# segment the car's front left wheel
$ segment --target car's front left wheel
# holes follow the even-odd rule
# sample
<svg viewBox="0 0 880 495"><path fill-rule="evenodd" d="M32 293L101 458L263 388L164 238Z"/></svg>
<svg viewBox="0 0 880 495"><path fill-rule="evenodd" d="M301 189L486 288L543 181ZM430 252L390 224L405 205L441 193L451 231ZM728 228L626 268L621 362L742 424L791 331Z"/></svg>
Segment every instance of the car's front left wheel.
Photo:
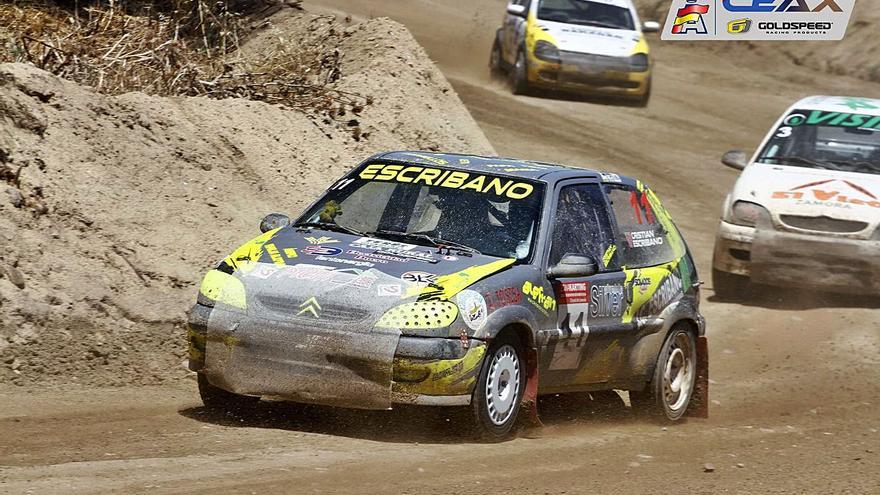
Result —
<svg viewBox="0 0 880 495"><path fill-rule="evenodd" d="M504 334L494 341L486 355L473 396L472 405L479 434L489 440L502 440L513 432L520 409L526 378L526 366L523 349L518 339Z"/></svg>
<svg viewBox="0 0 880 495"><path fill-rule="evenodd" d="M209 383L207 377L202 373L198 373L197 378L199 393L205 407L215 411L229 413L241 413L246 411L256 405L260 401L259 397L244 396L226 391Z"/></svg>

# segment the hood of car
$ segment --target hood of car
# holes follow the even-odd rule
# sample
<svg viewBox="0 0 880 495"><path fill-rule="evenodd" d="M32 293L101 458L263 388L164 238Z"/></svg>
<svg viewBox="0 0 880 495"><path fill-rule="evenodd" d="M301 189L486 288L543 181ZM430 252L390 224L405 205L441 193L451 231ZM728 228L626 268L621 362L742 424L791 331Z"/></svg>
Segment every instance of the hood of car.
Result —
<svg viewBox="0 0 880 495"><path fill-rule="evenodd" d="M633 54L635 49L641 38L640 32L635 31L569 24L540 20L537 27L549 33L557 43L560 50L581 53L615 57L627 57Z"/></svg>
<svg viewBox="0 0 880 495"><path fill-rule="evenodd" d="M863 223L873 226L880 222L880 176L867 174L764 164L752 164L743 171L734 191L733 199L753 202L765 206L777 222L783 215L789 217L824 217Z"/></svg>
<svg viewBox="0 0 880 495"><path fill-rule="evenodd" d="M371 327L381 317L398 318L389 324L403 321L401 328L419 324L410 319L431 317L430 328L445 328L459 312L485 319L485 301L480 297L475 305L469 286L512 265L513 259L474 254L469 256L453 249L451 253L434 247L314 229L304 230L286 227L265 233L237 249L203 280L201 294L252 317L272 320L294 322L299 326L352 325ZM390 308L419 302L419 306L391 316L384 315ZM458 306L458 311L446 304L440 304L448 301Z"/></svg>

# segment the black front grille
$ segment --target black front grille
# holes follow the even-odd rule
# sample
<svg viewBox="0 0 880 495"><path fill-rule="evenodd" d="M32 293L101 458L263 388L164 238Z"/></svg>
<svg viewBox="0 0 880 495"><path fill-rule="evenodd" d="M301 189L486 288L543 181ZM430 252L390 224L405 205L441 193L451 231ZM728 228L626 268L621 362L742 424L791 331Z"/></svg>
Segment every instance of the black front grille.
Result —
<svg viewBox="0 0 880 495"><path fill-rule="evenodd" d="M821 232L840 233L855 233L863 231L869 225L865 222L836 219L824 216L815 217L792 215L781 215L780 220L786 225L794 228Z"/></svg>
<svg viewBox="0 0 880 495"><path fill-rule="evenodd" d="M335 305L318 301L320 308L315 307L316 316L310 311L303 311L306 299L267 295L257 297L261 306L274 312L283 313L288 320L306 319L311 321L320 320L324 322L332 322L336 324L361 322L370 316L370 312L364 309L343 305Z"/></svg>

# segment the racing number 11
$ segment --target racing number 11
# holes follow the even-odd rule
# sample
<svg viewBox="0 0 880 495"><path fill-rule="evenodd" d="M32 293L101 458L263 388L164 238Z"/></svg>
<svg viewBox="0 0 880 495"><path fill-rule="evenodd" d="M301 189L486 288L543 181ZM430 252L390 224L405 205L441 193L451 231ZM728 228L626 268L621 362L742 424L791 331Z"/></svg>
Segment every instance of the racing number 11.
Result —
<svg viewBox="0 0 880 495"><path fill-rule="evenodd" d="M630 202L634 210L638 224L643 224L642 215L642 209L644 209L646 222L650 224L654 224L654 216L652 212L651 207L646 194L642 193L640 199L634 190L630 195Z"/></svg>

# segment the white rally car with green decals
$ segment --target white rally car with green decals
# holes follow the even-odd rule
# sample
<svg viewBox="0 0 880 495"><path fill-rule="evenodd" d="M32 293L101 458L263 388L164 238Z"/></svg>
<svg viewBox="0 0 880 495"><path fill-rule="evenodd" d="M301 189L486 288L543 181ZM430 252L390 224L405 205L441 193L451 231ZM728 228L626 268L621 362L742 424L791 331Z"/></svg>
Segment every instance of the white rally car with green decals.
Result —
<svg viewBox="0 0 880 495"><path fill-rule="evenodd" d="M633 405L673 421L705 405L707 390L707 346L699 303L697 274L684 240L656 195L643 183L615 175L536 162L449 154L395 152L373 156L335 183L296 220L274 213L262 221L263 234L238 248L205 276L189 320L190 368L198 373L199 387L205 406L236 410L265 398L365 409L388 409L399 403L473 408L476 426L491 438L510 434L524 406L537 421L535 405L539 394L628 390Z"/></svg>
<svg viewBox="0 0 880 495"><path fill-rule="evenodd" d="M636 9L631 0L514 0L508 5L502 27L497 30L490 58L490 69L496 73L508 73L515 94L525 94L532 88L558 89L582 93L612 95L636 101L641 105L647 105L650 96L652 75L650 52L644 33L659 31L659 23L650 21L641 25Z"/></svg>
<svg viewBox="0 0 880 495"><path fill-rule="evenodd" d="M868 295L875 295L880 287L880 264L876 255L880 249L880 100L854 97L812 96L795 103L778 120L750 160L743 151L729 151L722 160L726 165L743 171L726 200L716 239L713 263L713 282L715 293L724 298L741 297L748 293L750 283Z"/></svg>

